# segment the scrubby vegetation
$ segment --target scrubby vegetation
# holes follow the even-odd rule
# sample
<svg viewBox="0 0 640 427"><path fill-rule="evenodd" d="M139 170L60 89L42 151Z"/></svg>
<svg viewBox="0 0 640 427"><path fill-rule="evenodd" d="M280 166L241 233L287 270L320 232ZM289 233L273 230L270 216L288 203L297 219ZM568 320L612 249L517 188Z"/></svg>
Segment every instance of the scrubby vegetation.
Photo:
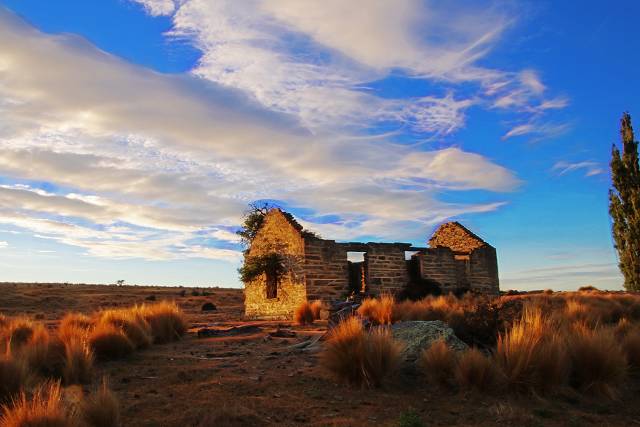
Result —
<svg viewBox="0 0 640 427"><path fill-rule="evenodd" d="M352 317L342 322L332 330L327 340L326 347L322 355L323 364L340 380L355 385L363 385L371 387L376 387L381 385L384 379L396 369L400 363L401 345L393 339L389 331L382 326L366 331L358 319Z"/></svg>
<svg viewBox="0 0 640 427"><path fill-rule="evenodd" d="M57 329L51 332L42 324L25 317L8 318L0 315L0 402L3 406L0 426L6 427L51 426L66 426L110 427L119 425L117 397L107 388L106 381L96 392L81 400L80 409L67 407L62 398L61 385L89 384L94 377L94 360L110 360L125 357L136 350L143 349L154 343L164 343L176 340L186 333L188 326L184 314L174 303L162 302L123 309L98 311L89 316L76 313L69 313L63 317Z"/></svg>
<svg viewBox="0 0 640 427"><path fill-rule="evenodd" d="M640 296L627 293L606 293L590 288L578 292L514 295L492 298L468 295L461 298L450 296L428 297L422 300L396 302L388 296L365 300L358 310L358 315L369 320L374 325L385 325L399 321L414 320L441 320L447 322L454 330L457 336L472 347L459 354L440 340L424 351L418 363L428 381L441 387L456 387L462 390L501 391L547 395L571 388L582 393L610 398L616 397L640 361ZM372 333L365 330L358 317L348 319L336 328L328 342L326 354L332 361L326 365L339 377L358 384L363 383L356 372L348 369L360 365L367 356L363 351L362 337Z"/></svg>
<svg viewBox="0 0 640 427"><path fill-rule="evenodd" d="M313 324L315 320L319 320L322 308L322 301L315 301L311 302L305 301L297 307L294 313L294 322L301 325L306 325Z"/></svg>

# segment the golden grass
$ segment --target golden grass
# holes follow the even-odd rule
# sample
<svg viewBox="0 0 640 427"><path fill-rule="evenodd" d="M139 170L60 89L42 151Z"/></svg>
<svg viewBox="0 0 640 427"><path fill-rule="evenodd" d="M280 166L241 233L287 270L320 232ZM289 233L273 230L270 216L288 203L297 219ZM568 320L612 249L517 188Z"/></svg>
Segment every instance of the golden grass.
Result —
<svg viewBox="0 0 640 427"><path fill-rule="evenodd" d="M546 392L561 386L565 383L569 369L569 360L561 338L558 334L556 326L537 309L525 309L521 319L515 322L511 329L499 336L495 356L496 362L504 374L509 387L519 390L528 390L540 392Z"/></svg>
<svg viewBox="0 0 640 427"><path fill-rule="evenodd" d="M153 342L151 327L144 317L140 310L136 306L128 309L110 310L101 311L98 315L98 323L105 323L110 324L122 330L132 343L136 349L141 349L149 347Z"/></svg>
<svg viewBox="0 0 640 427"><path fill-rule="evenodd" d="M110 360L122 358L131 354L134 350L135 346L121 329L109 323L99 323L89 332L88 341L89 345L96 357L101 360Z"/></svg>
<svg viewBox="0 0 640 427"><path fill-rule="evenodd" d="M421 369L426 376L428 381L438 386L443 387L450 385L457 367L457 353L449 347L444 340L439 340L431 345L429 348L423 351L418 362Z"/></svg>
<svg viewBox="0 0 640 427"><path fill-rule="evenodd" d="M296 324L303 325L308 325L313 324L315 319L314 312L312 308L312 304L307 301L302 302L296 309L294 313L294 320Z"/></svg>
<svg viewBox="0 0 640 427"><path fill-rule="evenodd" d="M84 399L80 408L81 417L88 427L120 427L120 417L119 402L117 396L109 389L107 381L103 379L102 383L98 390Z"/></svg>
<svg viewBox="0 0 640 427"><path fill-rule="evenodd" d="M461 388L471 389L478 391L489 391L497 385L499 378L499 372L492 360L476 348L471 348L463 353L460 357L457 364L457 368L455 372L455 377L458 384Z"/></svg>
<svg viewBox="0 0 640 427"><path fill-rule="evenodd" d="M4 427L71 427L77 425L70 417L63 406L61 392L59 383L48 383L37 388L32 398L28 399L25 393L24 393L10 405L3 406L3 414L0 420L0 425Z"/></svg>
<svg viewBox="0 0 640 427"><path fill-rule="evenodd" d="M314 320L320 320L321 318L321 313L324 307L324 303L320 300L316 300L311 303L311 312L312 310Z"/></svg>
<svg viewBox="0 0 640 427"><path fill-rule="evenodd" d="M0 403L9 401L11 399L16 396L25 385L27 381L28 372L26 364L21 360L17 360L9 356L0 356Z"/></svg>
<svg viewBox="0 0 640 427"><path fill-rule="evenodd" d="M368 319L375 324L383 325L392 323L395 302L393 297L389 295L383 295L379 298L366 298L358 309L358 314L363 317Z"/></svg>
<svg viewBox="0 0 640 427"><path fill-rule="evenodd" d="M587 325L575 325L568 338L569 351L572 365L571 374L571 384L582 391L608 397L615 397L619 388L626 377L627 371L627 361L623 350L615 338L614 333L611 329L607 328L590 329Z"/></svg>
<svg viewBox="0 0 640 427"><path fill-rule="evenodd" d="M64 334L64 330L65 331L69 329L74 331L77 329L87 330L91 329L94 325L95 321L88 316L80 313L71 313L66 313L62 319L61 319L59 327L58 326L59 333Z"/></svg>
<svg viewBox="0 0 640 427"><path fill-rule="evenodd" d="M36 324L27 317L21 316L22 317L11 318L3 329L2 332L3 339L5 346L4 350L8 352L14 352L18 350L28 342L33 334L35 328L37 328Z"/></svg>
<svg viewBox="0 0 640 427"><path fill-rule="evenodd" d="M389 331L379 328L366 332L358 318L350 317L339 324L331 331L326 343L325 349L322 355L322 364L340 380L355 385L364 385L370 387L376 387L381 385L384 379L396 369L401 359L401 345L394 341Z"/></svg>
<svg viewBox="0 0 640 427"><path fill-rule="evenodd" d="M180 339L186 332L188 328L188 324L185 316L181 309L173 302L164 301L155 304L143 305L137 308L145 320L149 323L155 343L166 343Z"/></svg>

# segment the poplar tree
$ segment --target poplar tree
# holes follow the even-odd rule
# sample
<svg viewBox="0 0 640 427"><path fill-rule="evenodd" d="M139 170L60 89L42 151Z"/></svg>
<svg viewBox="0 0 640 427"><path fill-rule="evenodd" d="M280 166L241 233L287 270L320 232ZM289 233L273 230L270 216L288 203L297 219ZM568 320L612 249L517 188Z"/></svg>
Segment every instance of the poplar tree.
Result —
<svg viewBox="0 0 640 427"><path fill-rule="evenodd" d="M622 143L622 155L614 143L612 150L612 158L610 163L612 180L612 187L609 192L609 210L612 220L612 231L615 248L618 254L619 267L625 279L624 287L630 291L640 291L640 169L638 159L638 143L634 137L630 115L625 112L621 120L621 127L620 131Z"/></svg>

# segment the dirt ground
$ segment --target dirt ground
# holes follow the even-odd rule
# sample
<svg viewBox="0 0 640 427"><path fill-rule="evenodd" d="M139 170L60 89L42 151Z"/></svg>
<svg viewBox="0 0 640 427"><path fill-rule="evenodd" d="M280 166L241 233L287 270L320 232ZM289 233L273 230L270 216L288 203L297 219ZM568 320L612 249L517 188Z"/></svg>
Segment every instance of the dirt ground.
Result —
<svg viewBox="0 0 640 427"><path fill-rule="evenodd" d="M547 399L531 396L461 394L428 386L420 375L399 374L381 389L363 390L339 384L320 366L318 352L302 351L292 346L324 333L326 326L322 321L311 327L296 326L288 322L246 322L242 316L242 291L237 289L83 285L49 284L20 284L0 283L0 313L7 315L25 314L40 320L53 328L64 313L71 311L89 313L101 308L129 306L149 300L175 300L187 315L192 327L184 340L138 352L128 359L98 364L98 377L106 375L120 399L125 426L203 426L225 425L240 426L397 426L400 415L409 409L418 414L426 425L497 426L625 426L640 425L640 381L636 377L618 400L608 401L569 392ZM197 330L203 327L220 328L250 324L258 326L252 333L233 337L197 338ZM288 339L268 335L280 326L294 330L296 336ZM204 312L200 309L206 301L217 305L217 311Z"/></svg>

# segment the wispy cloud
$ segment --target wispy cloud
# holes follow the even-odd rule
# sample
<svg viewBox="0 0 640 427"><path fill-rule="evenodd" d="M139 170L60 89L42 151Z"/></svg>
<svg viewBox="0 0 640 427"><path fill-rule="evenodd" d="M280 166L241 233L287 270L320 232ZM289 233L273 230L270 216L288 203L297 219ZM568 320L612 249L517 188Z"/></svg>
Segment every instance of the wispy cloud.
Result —
<svg viewBox="0 0 640 427"><path fill-rule="evenodd" d="M153 15L163 14L172 17L174 27L167 33L170 37L191 41L202 53L199 64L192 72L201 77L245 92L267 108L293 115L306 127L317 133L318 129L336 128L340 130L361 131L377 124L392 122L416 132L440 136L447 135L464 126L466 107L477 104L530 114L567 105L559 98L547 99L547 89L537 71L530 69L518 71L487 68L477 65L495 46L503 34L516 20L516 14L505 7L497 8L493 2L465 2L463 6L454 8L420 0L385 1L381 0L316 0L308 1L286 0L237 2L232 0L205 2L194 0L167 1L147 0L131 0L143 5ZM447 95L418 96L392 99L378 96L376 92L362 89L369 82L380 80L397 73L416 79L430 80L450 89Z"/></svg>
<svg viewBox="0 0 640 427"><path fill-rule="evenodd" d="M453 204L438 200L440 191L480 190L503 193L517 188L520 182L513 172L480 155L454 147L429 151L398 143L386 137L371 138L330 126L300 127L300 115L278 107L270 108L253 93L243 93L224 82L204 82L202 77L162 75L117 59L72 36L49 36L34 30L6 11L0 9L0 99L7 101L0 104L0 172L14 182L0 187L0 222L37 236L84 249L89 255L114 258L131 257L166 259L198 257L237 261L241 254L232 231L248 201L268 198L312 211L316 216L336 215L335 234L347 238L385 236L392 230L403 230L407 238L422 237L435 222L451 216L498 209L505 201ZM371 100L385 104L384 113L406 122L423 113L411 126L426 126L425 131L446 133L460 127L464 121L461 112L471 104L450 94L440 98L422 98L425 110L407 112L407 105L397 101ZM188 2L181 2L174 15L176 32L181 19L192 19ZM350 114L336 110L336 121L346 121ZM354 96L370 96L351 89L344 89ZM373 55L368 68L381 57ZM324 227L311 223L311 230ZM238 34L240 45L247 40Z"/></svg>
<svg viewBox="0 0 640 427"><path fill-rule="evenodd" d="M0 241L0 249L4 249L8 247L9 246L8 242L4 241Z"/></svg>
<svg viewBox="0 0 640 427"><path fill-rule="evenodd" d="M584 176L588 177L602 174L607 173L605 169L600 163L592 161L571 162L563 161L559 161L554 164L551 170L560 175L565 175L565 174L577 171L584 171Z"/></svg>

